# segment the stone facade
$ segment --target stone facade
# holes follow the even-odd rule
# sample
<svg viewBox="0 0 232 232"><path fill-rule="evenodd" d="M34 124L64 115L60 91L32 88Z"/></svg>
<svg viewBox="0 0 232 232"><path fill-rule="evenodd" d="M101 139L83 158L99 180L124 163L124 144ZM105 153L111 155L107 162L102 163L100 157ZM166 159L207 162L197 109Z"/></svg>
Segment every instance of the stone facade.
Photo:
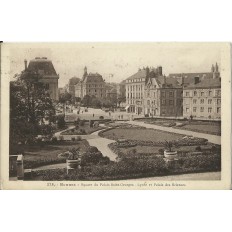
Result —
<svg viewBox="0 0 232 232"><path fill-rule="evenodd" d="M162 67L158 66L160 67L154 68L146 68L140 69L137 73L130 77L126 81L126 91L127 111L135 113L139 115L160 116L182 116L182 87L175 78L168 78L162 74Z"/></svg>
<svg viewBox="0 0 232 232"><path fill-rule="evenodd" d="M25 59L25 69L28 68L28 70L38 73L41 77L39 80L40 82L44 83L47 89L49 90L50 96L53 100L58 100L58 82L59 76L56 72L51 60L49 60L45 57L39 58L41 57L36 57L36 58L30 61L28 67L27 66L27 62Z"/></svg>
<svg viewBox="0 0 232 232"><path fill-rule="evenodd" d="M100 74L96 73L87 73L87 67L85 67L84 70L83 78L82 79L79 83L75 85L75 97L79 97L82 99L85 95L94 96L95 96L100 99L105 99L106 97L106 86L105 82Z"/></svg>
<svg viewBox="0 0 232 232"><path fill-rule="evenodd" d="M192 117L202 119L200 118L209 119L220 119L221 117L221 79L219 78L214 78L216 79L204 80L203 80L198 83L192 84L187 87L184 87L183 94L183 116L187 118Z"/></svg>

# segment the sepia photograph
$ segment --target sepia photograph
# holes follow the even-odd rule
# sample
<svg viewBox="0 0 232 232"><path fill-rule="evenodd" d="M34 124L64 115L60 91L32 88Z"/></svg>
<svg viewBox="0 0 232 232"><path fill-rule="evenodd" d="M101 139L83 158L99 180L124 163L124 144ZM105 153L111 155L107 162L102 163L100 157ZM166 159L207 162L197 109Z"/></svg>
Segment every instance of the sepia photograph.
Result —
<svg viewBox="0 0 232 232"><path fill-rule="evenodd" d="M222 181L222 157L227 155L222 153L222 108L221 104L222 88L221 84L225 68L225 53L230 51L230 44L212 43L59 43L42 44L32 43L3 44L2 51L8 55L5 62L9 79L9 130L8 181L12 183L50 182L47 187L65 187L65 181L76 181L81 184L71 184L71 186L86 187L136 187L136 181L147 181L153 183L150 187L164 187L163 180L168 187L170 182L172 187L187 186L178 181ZM98 185L99 181L104 181Z"/></svg>

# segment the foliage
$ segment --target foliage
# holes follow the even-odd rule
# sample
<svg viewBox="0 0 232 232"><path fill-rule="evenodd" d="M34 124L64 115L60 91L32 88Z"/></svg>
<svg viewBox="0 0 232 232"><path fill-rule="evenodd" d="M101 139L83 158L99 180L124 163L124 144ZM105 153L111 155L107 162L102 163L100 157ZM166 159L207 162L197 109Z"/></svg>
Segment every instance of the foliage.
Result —
<svg viewBox="0 0 232 232"><path fill-rule="evenodd" d="M70 93L66 92L59 95L59 102L62 103L66 103L67 101L71 101L72 99L72 95Z"/></svg>
<svg viewBox="0 0 232 232"><path fill-rule="evenodd" d="M59 115L57 118L57 125L58 129L64 129L66 124L65 122L64 115Z"/></svg>
<svg viewBox="0 0 232 232"><path fill-rule="evenodd" d="M10 83L10 141L16 141L25 140L36 135L41 125L45 125L45 119L50 125L54 119L55 111L52 100L49 95L49 93L44 84L39 81L41 77L38 73L35 73L29 70L25 70L20 74L15 76L16 80L11 82Z"/></svg>

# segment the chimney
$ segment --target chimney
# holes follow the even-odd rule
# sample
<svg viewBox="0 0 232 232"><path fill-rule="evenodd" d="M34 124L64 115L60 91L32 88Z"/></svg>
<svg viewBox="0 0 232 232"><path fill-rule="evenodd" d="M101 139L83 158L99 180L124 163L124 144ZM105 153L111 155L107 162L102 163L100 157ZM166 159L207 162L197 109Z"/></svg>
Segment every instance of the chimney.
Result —
<svg viewBox="0 0 232 232"><path fill-rule="evenodd" d="M166 76L164 74L164 82L163 87L166 87Z"/></svg>
<svg viewBox="0 0 232 232"><path fill-rule="evenodd" d="M24 60L25 70L27 69L27 60L26 59Z"/></svg>
<svg viewBox="0 0 232 232"><path fill-rule="evenodd" d="M160 76L162 76L162 66L158 66L157 69L159 77Z"/></svg>
<svg viewBox="0 0 232 232"><path fill-rule="evenodd" d="M194 77L194 84L198 84L200 81L198 76Z"/></svg>
<svg viewBox="0 0 232 232"><path fill-rule="evenodd" d="M181 85L184 86L184 76L185 75L181 74Z"/></svg>

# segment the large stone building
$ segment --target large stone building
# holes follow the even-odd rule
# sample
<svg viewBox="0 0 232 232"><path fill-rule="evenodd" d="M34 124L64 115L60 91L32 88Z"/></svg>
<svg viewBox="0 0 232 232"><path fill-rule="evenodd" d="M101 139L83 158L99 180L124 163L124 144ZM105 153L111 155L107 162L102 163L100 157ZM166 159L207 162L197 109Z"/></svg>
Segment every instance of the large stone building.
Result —
<svg viewBox="0 0 232 232"><path fill-rule="evenodd" d="M173 78L168 77L164 76L154 76L150 75L148 79L145 86L144 103L144 111L145 115L153 116L176 117L182 116L183 110L182 100L182 96L183 90L181 85Z"/></svg>
<svg viewBox="0 0 232 232"><path fill-rule="evenodd" d="M82 99L85 95L94 96L100 99L105 99L106 97L106 86L105 82L100 74L96 73L87 73L87 67L84 68L84 73L82 79L79 83L75 85L75 97L79 97Z"/></svg>
<svg viewBox="0 0 232 232"><path fill-rule="evenodd" d="M139 115L160 116L182 116L182 87L175 78L167 77L163 75L161 66L160 66L156 68L146 68L140 69L137 73L130 77L126 81L126 90L127 112L135 113Z"/></svg>
<svg viewBox="0 0 232 232"><path fill-rule="evenodd" d="M204 119L220 119L221 115L221 81L219 68L217 63L211 67L211 72L197 73L182 73L170 74L169 77L175 78L183 87L183 117L190 118L190 117Z"/></svg>
<svg viewBox="0 0 232 232"><path fill-rule="evenodd" d="M200 118L209 119L220 119L221 117L221 79L220 77L216 77L214 76L213 78L200 80L196 77L195 82L185 87L184 86L183 95L183 116L187 118L192 117L202 119Z"/></svg>
<svg viewBox="0 0 232 232"><path fill-rule="evenodd" d="M31 60L30 61L28 67L27 66L27 60L23 61L25 62L25 69L27 69L33 72L38 73L40 77L39 80L40 82L44 83L47 89L49 90L50 96L53 100L58 100L58 82L59 76L56 72L51 60L49 60L45 57L39 58L41 57L36 57L35 59Z"/></svg>

